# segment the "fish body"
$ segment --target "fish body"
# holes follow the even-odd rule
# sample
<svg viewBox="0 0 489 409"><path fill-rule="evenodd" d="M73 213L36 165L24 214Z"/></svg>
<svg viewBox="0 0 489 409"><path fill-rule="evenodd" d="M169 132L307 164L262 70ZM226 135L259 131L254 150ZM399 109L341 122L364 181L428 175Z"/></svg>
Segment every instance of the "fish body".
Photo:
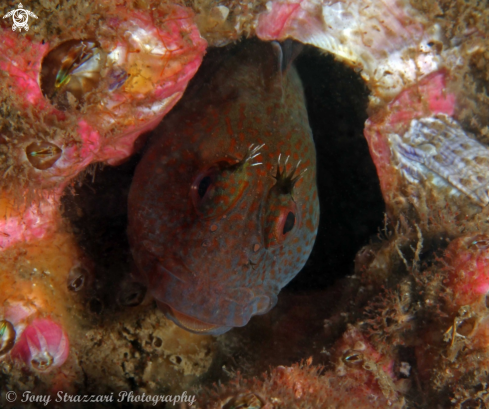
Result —
<svg viewBox="0 0 489 409"><path fill-rule="evenodd" d="M316 187L316 155L300 80L294 68L283 69L282 53L278 44L253 41L210 52L182 100L154 132L147 149L135 173L129 196L129 237L134 258L140 274L159 305L175 323L193 332L220 334L234 327L244 326L253 315L266 313L275 305L278 293L304 266L313 247L319 222L319 206Z"/></svg>

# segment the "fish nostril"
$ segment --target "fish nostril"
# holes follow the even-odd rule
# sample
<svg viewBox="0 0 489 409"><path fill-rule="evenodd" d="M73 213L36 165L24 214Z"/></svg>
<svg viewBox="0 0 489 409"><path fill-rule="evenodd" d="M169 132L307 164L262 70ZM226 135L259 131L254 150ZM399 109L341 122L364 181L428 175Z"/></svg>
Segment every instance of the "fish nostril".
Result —
<svg viewBox="0 0 489 409"><path fill-rule="evenodd" d="M245 265L245 267L251 267L254 271L257 267L258 263L253 262L251 259L248 259L248 261Z"/></svg>
<svg viewBox="0 0 489 409"><path fill-rule="evenodd" d="M259 256L258 258L256 254L253 254L250 250L246 249L244 249L240 256L239 264L243 269L247 270L251 268L255 270L260 263Z"/></svg>

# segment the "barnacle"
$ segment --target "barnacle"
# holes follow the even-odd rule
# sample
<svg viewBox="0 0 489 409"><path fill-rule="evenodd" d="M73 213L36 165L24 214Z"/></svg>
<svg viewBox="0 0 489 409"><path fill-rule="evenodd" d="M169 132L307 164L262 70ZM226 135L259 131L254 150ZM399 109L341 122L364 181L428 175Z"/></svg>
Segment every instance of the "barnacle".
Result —
<svg viewBox="0 0 489 409"><path fill-rule="evenodd" d="M36 355L31 359L30 363L33 368L41 372L47 371L52 365L53 363L53 358L48 352L44 351Z"/></svg>
<svg viewBox="0 0 489 409"><path fill-rule="evenodd" d="M142 303L146 295L147 288L140 283L130 280L125 280L121 284L117 298L118 302L121 306L132 307L136 306Z"/></svg>
<svg viewBox="0 0 489 409"><path fill-rule="evenodd" d="M72 268L69 273L67 279L67 287L69 291L77 292L83 289L87 279L88 273L85 268L80 266L75 266L77 267Z"/></svg>
<svg viewBox="0 0 489 409"><path fill-rule="evenodd" d="M10 351L15 343L16 333L12 323L6 320L0 320L0 356L4 355Z"/></svg>
<svg viewBox="0 0 489 409"><path fill-rule="evenodd" d="M362 353L357 351L347 350L342 357L342 361L347 365L352 367L359 366L363 363L364 359L364 357Z"/></svg>
<svg viewBox="0 0 489 409"><path fill-rule="evenodd" d="M27 146L26 150L26 154L27 158L33 167L40 170L45 170L51 168L62 155L62 150L56 145L49 142L44 141L40 142L34 142Z"/></svg>
<svg viewBox="0 0 489 409"><path fill-rule="evenodd" d="M86 95L93 90L99 85L101 78L101 72L105 65L106 55L96 40L69 40L58 46L49 52L43 60L40 78L42 92L54 105L63 110L70 108L72 106L79 107L85 100ZM75 102L69 99L75 97Z"/></svg>
<svg viewBox="0 0 489 409"><path fill-rule="evenodd" d="M20 361L38 371L43 372L62 365L68 357L69 351L69 343L68 338L63 328L57 323L49 319L41 319L37 318L26 327L20 336L11 352L12 357Z"/></svg>

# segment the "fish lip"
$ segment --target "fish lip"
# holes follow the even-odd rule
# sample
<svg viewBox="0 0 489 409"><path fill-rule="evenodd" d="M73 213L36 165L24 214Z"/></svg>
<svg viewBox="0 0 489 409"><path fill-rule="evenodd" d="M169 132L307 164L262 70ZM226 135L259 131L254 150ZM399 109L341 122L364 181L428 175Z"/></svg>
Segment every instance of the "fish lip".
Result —
<svg viewBox="0 0 489 409"><path fill-rule="evenodd" d="M220 335L232 329L232 327L208 323L189 316L177 311L167 304L157 301L157 305L164 313L166 317L172 321L177 325L182 328L190 332L201 335Z"/></svg>
<svg viewBox="0 0 489 409"><path fill-rule="evenodd" d="M199 279L199 274L194 273L177 258L169 258L165 260L160 259L155 268L150 274L148 286L160 308L168 318L181 327L191 332L217 335L225 332L234 327L245 326L253 315L260 315L269 311L276 302L276 297L273 291L269 291L261 287L252 288L240 287L216 289L203 286Z"/></svg>

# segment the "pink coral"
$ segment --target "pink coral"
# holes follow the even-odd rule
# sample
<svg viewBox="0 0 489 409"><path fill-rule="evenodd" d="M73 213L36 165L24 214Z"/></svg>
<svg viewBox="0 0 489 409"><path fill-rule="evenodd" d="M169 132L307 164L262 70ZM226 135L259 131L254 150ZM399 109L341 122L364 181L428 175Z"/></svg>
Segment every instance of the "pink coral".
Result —
<svg viewBox="0 0 489 409"><path fill-rule="evenodd" d="M259 16L256 32L258 37L264 40L281 40L288 37L292 37L300 41L305 41L309 36L322 31L322 26L320 18L321 14L321 7L318 5L314 6L313 2L304 1L271 2L268 6L267 12L263 13Z"/></svg>

